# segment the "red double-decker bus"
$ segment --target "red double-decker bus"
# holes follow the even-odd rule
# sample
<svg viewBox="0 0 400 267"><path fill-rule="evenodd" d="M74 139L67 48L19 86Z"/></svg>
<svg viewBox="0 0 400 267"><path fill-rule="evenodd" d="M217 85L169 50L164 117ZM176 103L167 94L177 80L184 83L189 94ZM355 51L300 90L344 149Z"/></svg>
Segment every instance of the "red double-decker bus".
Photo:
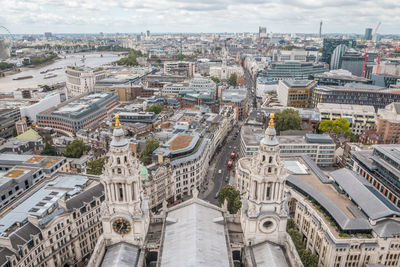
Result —
<svg viewBox="0 0 400 267"><path fill-rule="evenodd" d="M227 169L230 170L232 168L233 164L233 162L232 161L228 161L227 165Z"/></svg>

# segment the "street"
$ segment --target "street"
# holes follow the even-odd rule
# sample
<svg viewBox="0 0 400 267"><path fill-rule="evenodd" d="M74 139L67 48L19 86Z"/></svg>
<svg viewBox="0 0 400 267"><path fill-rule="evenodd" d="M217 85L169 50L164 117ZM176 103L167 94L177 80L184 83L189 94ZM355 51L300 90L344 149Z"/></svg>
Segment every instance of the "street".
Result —
<svg viewBox="0 0 400 267"><path fill-rule="evenodd" d="M243 122L238 122L231 132L227 136L220 150L215 152L214 158L211 162L208 174L209 180L208 189L202 194L201 198L214 204L217 204L218 200L216 196L223 186L233 182L236 165L238 158L235 159L233 166L229 171L227 165L228 161L231 160L230 156L232 152L239 153L240 139L240 129ZM253 94L252 90L255 90L253 81L250 75L246 69L245 74L246 83L248 90L247 112L253 109L257 109L257 102L255 92ZM226 177L230 177L228 181L226 181ZM221 170L221 173L218 171Z"/></svg>
<svg viewBox="0 0 400 267"><path fill-rule="evenodd" d="M237 159L236 159L232 168L230 171L227 168L227 163L230 159L231 152L239 153L240 135L239 127L235 126L228 136L224 142L222 147L218 153L217 151L212 163L210 163L215 166L210 166L209 174L210 178L209 186L211 190L202 198L211 203L216 204L217 200L216 196L220 189L225 185L229 184L229 181L225 181L225 177L230 177L230 179L234 179L233 175ZM221 169L221 173L217 172ZM239 133L235 136L235 135L236 133Z"/></svg>

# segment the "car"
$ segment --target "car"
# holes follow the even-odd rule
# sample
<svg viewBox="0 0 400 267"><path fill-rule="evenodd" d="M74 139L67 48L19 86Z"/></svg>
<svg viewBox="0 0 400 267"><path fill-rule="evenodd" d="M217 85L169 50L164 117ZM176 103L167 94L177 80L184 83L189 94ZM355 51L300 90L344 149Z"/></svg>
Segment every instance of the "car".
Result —
<svg viewBox="0 0 400 267"><path fill-rule="evenodd" d="M222 170L220 168L218 171L218 174L221 174L222 172Z"/></svg>
<svg viewBox="0 0 400 267"><path fill-rule="evenodd" d="M225 182L229 182L230 177L229 179L228 175L226 178L225 176Z"/></svg>
<svg viewBox="0 0 400 267"><path fill-rule="evenodd" d="M217 192L215 196L215 199L217 199L219 195L219 192Z"/></svg>

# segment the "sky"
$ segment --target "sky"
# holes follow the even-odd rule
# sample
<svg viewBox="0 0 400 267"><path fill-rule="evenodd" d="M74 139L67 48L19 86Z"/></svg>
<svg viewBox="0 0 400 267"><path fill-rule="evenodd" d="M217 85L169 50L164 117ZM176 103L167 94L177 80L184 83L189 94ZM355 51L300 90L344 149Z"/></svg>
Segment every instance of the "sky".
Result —
<svg viewBox="0 0 400 267"><path fill-rule="evenodd" d="M267 32L282 33L319 33L319 22L323 21L322 33L358 33L363 34L366 27L375 28L379 21L383 23L377 33L384 34L400 34L400 0L0 0L0 26L6 26L13 34L28 33L34 34L47 32L60 33L96 33L100 32L109 33L137 33L149 30L154 33L171 32L257 32L259 26L267 26ZM0 34L6 32L0 28Z"/></svg>

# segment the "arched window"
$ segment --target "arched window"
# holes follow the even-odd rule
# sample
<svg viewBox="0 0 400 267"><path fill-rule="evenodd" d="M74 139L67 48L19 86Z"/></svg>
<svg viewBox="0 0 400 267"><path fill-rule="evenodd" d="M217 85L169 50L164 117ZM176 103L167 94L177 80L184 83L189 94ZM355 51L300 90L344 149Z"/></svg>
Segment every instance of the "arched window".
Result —
<svg viewBox="0 0 400 267"><path fill-rule="evenodd" d="M127 156L124 156L124 162L127 163Z"/></svg>
<svg viewBox="0 0 400 267"><path fill-rule="evenodd" d="M273 157L271 155L269 158L269 163L273 163L272 162Z"/></svg>
<svg viewBox="0 0 400 267"><path fill-rule="evenodd" d="M120 168L118 168L117 171L118 174L121 174L122 173Z"/></svg>
<svg viewBox="0 0 400 267"><path fill-rule="evenodd" d="M268 167L268 173L271 173L271 167Z"/></svg>
<svg viewBox="0 0 400 267"><path fill-rule="evenodd" d="M264 163L265 159L265 155L262 156L262 160Z"/></svg>
<svg viewBox="0 0 400 267"><path fill-rule="evenodd" d="M117 157L117 164L120 164L120 159L121 158Z"/></svg>

